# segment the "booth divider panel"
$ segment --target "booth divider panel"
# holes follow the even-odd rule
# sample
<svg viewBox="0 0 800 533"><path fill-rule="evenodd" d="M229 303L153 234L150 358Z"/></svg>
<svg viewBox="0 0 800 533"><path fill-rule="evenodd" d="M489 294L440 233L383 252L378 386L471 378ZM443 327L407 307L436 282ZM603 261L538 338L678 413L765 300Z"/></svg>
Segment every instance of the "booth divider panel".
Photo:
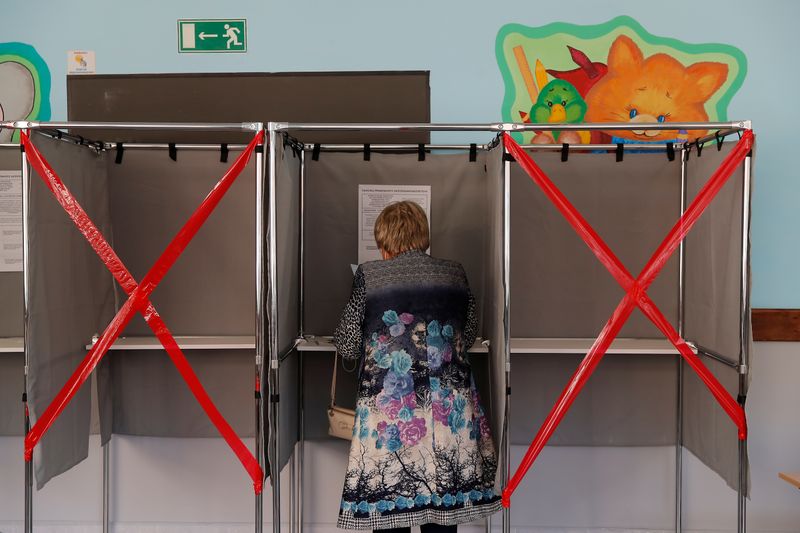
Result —
<svg viewBox="0 0 800 533"><path fill-rule="evenodd" d="M278 355L282 356L292 347L299 334L300 285L299 264L300 229L300 159L290 148L278 149L277 153L275 186L276 184L277 222L277 275L278 285L277 290L278 312Z"/></svg>
<svg viewBox="0 0 800 533"><path fill-rule="evenodd" d="M29 246L30 289L29 326L27 351L29 359L28 399L33 424L65 383L86 354L85 346L88 339L111 320L114 310L114 282L111 275L37 175L32 174L30 191ZM32 139L107 239L111 234L106 155L35 134ZM40 489L49 479L69 469L87 456L90 424L90 387L87 382L75 396L35 449L34 462L37 485Z"/></svg>
<svg viewBox="0 0 800 533"><path fill-rule="evenodd" d="M714 471L718 473L732 489L737 490L739 469L737 428L698 377L688 365L684 365L683 404L684 408L683 423L683 445L701 461ZM732 396L736 397L738 390L738 375L735 370L717 361L703 357L703 362ZM745 490L745 494L749 494L749 485Z"/></svg>
<svg viewBox="0 0 800 533"><path fill-rule="evenodd" d="M743 164L735 171L688 235L685 244L686 270L686 291L685 332L686 338L720 354L732 362L738 362L740 347L740 311L741 281ZM688 182L688 197L691 201L731 149L730 145L723 145L723 150L719 152L709 147L699 159L694 151L687 164Z"/></svg>
<svg viewBox="0 0 800 533"><path fill-rule="evenodd" d="M740 323L743 168L741 164L734 172L687 237L685 250L686 264L686 288L685 337L721 355L733 363L738 363L740 354ZM738 441L736 428L699 379L689 368L684 367L683 422L684 446L710 468L716 472L735 490L738 486ZM690 201L733 147L726 142L720 152L709 146L698 159L694 151L687 164L688 182L687 192ZM738 370L704 356L702 360L734 398L739 394L739 375ZM752 369L752 356L749 362Z"/></svg>
<svg viewBox="0 0 800 533"><path fill-rule="evenodd" d="M596 337L625 293L540 190L517 164L512 164L511 225L511 267L512 337ZM634 276L638 274L680 215L680 161L670 162L664 154L626 153L623 162L616 162L613 154L570 154L568 162L561 162L559 154L535 152L532 157L595 229ZM676 253L647 292L674 326L677 319L678 261ZM663 338L661 334L637 308L620 333L620 337Z"/></svg>
<svg viewBox="0 0 800 533"><path fill-rule="evenodd" d="M286 464L291 456L298 438L298 353L291 349L299 334L300 284L299 270L300 222L300 157L288 147L277 148L275 187L277 211L277 293L278 315L278 357L285 357L280 366L279 391L266 391L267 395L278 392L280 396L279 409L279 430L277 436L279 447L278 463L280 469Z"/></svg>
<svg viewBox="0 0 800 533"><path fill-rule="evenodd" d="M23 410L21 400L23 389L24 355L20 353L0 353L0 436L18 436L24 433ZM0 277L0 294L4 295L0 308L0 337L22 337L24 332L23 319L23 272L1 272ZM21 154L18 145L9 147L0 147L0 170L21 170Z"/></svg>
<svg viewBox="0 0 800 533"><path fill-rule="evenodd" d="M253 335L255 324L255 169L253 157L217 207L151 297L152 302L174 335ZM218 151L177 151L177 161L172 161L165 150L126 150L122 164L116 165L111 157L108 168L110 179L112 216L115 250L137 280L141 280L177 232L231 165L238 152L232 152L227 163L221 163ZM152 332L141 317L136 316L122 335L130 336L153 336ZM128 299L119 288L120 302Z"/></svg>
<svg viewBox="0 0 800 533"><path fill-rule="evenodd" d="M173 335L253 335L255 323L255 166L253 157L210 217L153 294L151 300ZM219 151L177 151L177 161L172 161L165 150L127 150L121 164L108 161L115 250L137 280L141 280L176 233L228 169L239 152L232 152L228 162L220 162ZM212 437L218 433L163 350L152 351L112 352L110 356L112 369L110 381L100 380L101 395L107 386L113 398L113 429L115 433L169 437ZM254 422L252 412L255 353L251 350L185 351L185 355L220 411L240 436L254 435ZM128 336L153 336L152 331L138 314L122 334ZM128 297L118 288L119 301L124 302Z"/></svg>
<svg viewBox="0 0 800 533"><path fill-rule="evenodd" d="M218 437L219 433L210 421L165 352L161 350L112 351L112 376L114 433L132 435L164 437ZM254 433L253 396L253 372L255 355L253 350L198 350L184 352L191 366L219 410L240 437L252 437Z"/></svg>
<svg viewBox="0 0 800 533"><path fill-rule="evenodd" d="M506 382L506 352L507 330L505 321L504 244L504 199L505 190L503 152L502 148L497 148L487 153L487 173L484 190L487 213L486 220L486 241L484 261L483 335L490 341L488 358L486 362L489 387L479 389L488 413L498 459L498 468L496 476L498 490L500 488L507 462L505 440L508 436L504 431L507 426L506 414L507 386L511 384Z"/></svg>
<svg viewBox="0 0 800 533"><path fill-rule="evenodd" d="M656 446L676 444L677 358L672 356L636 355L614 355L604 358L549 441L547 445L576 446ZM514 409L510 427L512 444L528 446L583 357L578 354L512 355L513 406L525 406Z"/></svg>
<svg viewBox="0 0 800 533"><path fill-rule="evenodd" d="M431 255L458 261L463 264L479 307L483 304L482 287L485 247L486 217L485 187L485 153L479 153L475 162L469 162L467 154L429 154L423 162L418 161L417 154L393 154L371 153L371 161L364 161L362 153L321 153L318 162L306 157L305 220L305 333L329 336L334 330L351 290L353 275L350 265L358 262L357 246L358 220L358 184L409 185L431 185Z"/></svg>

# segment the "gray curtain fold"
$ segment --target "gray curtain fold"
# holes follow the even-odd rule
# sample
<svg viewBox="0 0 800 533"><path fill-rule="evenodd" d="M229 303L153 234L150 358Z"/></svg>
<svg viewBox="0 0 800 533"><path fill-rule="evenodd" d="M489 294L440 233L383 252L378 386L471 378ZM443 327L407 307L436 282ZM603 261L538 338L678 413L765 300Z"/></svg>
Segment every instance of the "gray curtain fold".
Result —
<svg viewBox="0 0 800 533"><path fill-rule="evenodd" d="M253 335L255 322L255 166L254 155L199 232L152 295L151 300L173 335ZM174 236L232 164L239 152L230 152L229 162L221 162L218 151L177 151L177 161L172 161L165 150L125 150L122 164L108 163L115 250L137 280L141 280ZM169 437L210 437L219 435L164 350L114 351L110 356L110 373L98 381L101 396L113 398L113 410L108 413L101 412L101 419L113 419L113 433ZM253 391L255 357L254 350L185 350L184 354L219 410L240 436L254 436ZM122 335L152 337L153 333L141 317L136 315ZM120 306L128 297L118 288Z"/></svg>
<svg viewBox="0 0 800 533"><path fill-rule="evenodd" d="M739 165L686 238L686 338L736 364L740 359L742 244L744 165ZM715 471L734 489L738 487L738 440L736 427L705 386L689 367L684 367L683 404L684 411L683 424L684 446ZM694 152L687 163L687 193L689 202L694 198L732 148L733 143L726 143L720 152L709 146L698 158ZM703 356L702 361L735 399L738 394L739 375L736 369ZM748 335L750 331L749 314L745 317ZM748 336L744 341L749 348L752 342L752 337Z"/></svg>
<svg viewBox="0 0 800 533"><path fill-rule="evenodd" d="M486 178L484 187L486 208L486 244L484 254L484 271L483 334L489 342L489 355L487 359L489 388L483 390L483 400L488 403L488 409L495 446L498 456L498 468L496 478L499 486L507 469L505 465L509 459L505 455L505 443L509 436L506 414L507 388L510 384L506 382L506 356L505 351L507 326L505 322L504 243L504 219L505 215L504 196L505 179L504 174L503 149L498 147L487 153Z"/></svg>
<svg viewBox="0 0 800 533"><path fill-rule="evenodd" d="M299 334L300 295L299 291L300 277L299 261L300 231L300 197L301 191L300 156L288 146L277 148L277 152L275 184L276 216L277 273L278 285L276 294L278 307L278 357L283 357L280 366L279 395L279 430L277 435L279 451L279 470L289 461L299 436L298 415L298 365L299 357L297 352L292 349Z"/></svg>
<svg viewBox="0 0 800 533"><path fill-rule="evenodd" d="M20 353L0 353L0 436L18 436L24 433L23 407L21 401L24 384L23 376L24 370L24 355ZM23 276L21 272L1 272L0 277L0 293L2 297L2 305L0 305L0 337L22 337L24 333L23 320ZM0 170L10 170L21 171L21 154L18 146L0 147Z"/></svg>
<svg viewBox="0 0 800 533"><path fill-rule="evenodd" d="M29 362L28 395L32 424L37 420L86 355L85 345L94 333L111 319L114 308L113 278L35 172L31 175L29 228L30 278L28 354ZM34 134L34 142L104 235L109 239L111 223L105 155ZM34 453L35 474L38 488L44 486L48 480L72 467L87 456L91 414L90 401L91 382L86 382L40 442Z"/></svg>

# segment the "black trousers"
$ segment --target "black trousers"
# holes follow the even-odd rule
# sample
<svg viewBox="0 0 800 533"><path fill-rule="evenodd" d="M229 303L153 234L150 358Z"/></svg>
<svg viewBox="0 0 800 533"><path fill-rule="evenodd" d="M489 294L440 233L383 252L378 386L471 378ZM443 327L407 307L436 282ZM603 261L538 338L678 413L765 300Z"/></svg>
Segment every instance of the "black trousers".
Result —
<svg viewBox="0 0 800 533"><path fill-rule="evenodd" d="M457 525L450 525L448 526L430 523L431 524L424 524L420 526L421 533L457 533ZM385 529L373 530L377 533L411 533L411 527L402 527L398 528Z"/></svg>

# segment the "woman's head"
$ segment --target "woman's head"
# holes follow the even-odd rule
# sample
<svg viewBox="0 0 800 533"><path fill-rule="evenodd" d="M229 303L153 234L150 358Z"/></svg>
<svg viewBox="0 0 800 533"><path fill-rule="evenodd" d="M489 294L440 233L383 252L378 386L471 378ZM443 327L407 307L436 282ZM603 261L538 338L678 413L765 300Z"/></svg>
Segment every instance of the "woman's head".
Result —
<svg viewBox="0 0 800 533"><path fill-rule="evenodd" d="M390 204L384 208L376 220L374 228L374 237L379 248L386 256L391 257L404 252L413 250L426 251L430 244L428 221L424 211L417 203L410 201L403 201Z"/></svg>

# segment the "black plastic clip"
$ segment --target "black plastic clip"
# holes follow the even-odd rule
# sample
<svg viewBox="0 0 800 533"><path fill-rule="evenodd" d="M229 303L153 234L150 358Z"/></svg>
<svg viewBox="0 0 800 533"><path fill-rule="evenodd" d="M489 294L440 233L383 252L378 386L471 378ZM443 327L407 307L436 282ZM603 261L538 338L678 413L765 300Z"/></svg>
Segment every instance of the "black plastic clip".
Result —
<svg viewBox="0 0 800 533"><path fill-rule="evenodd" d="M257 144L254 149L255 153L259 153L263 154L265 150L265 145L263 144Z"/></svg>
<svg viewBox="0 0 800 533"><path fill-rule="evenodd" d="M702 150L704 145L698 139L695 142L695 146L697 151L697 155L698 159L702 154Z"/></svg>
<svg viewBox="0 0 800 533"><path fill-rule="evenodd" d="M622 143L617 143L616 152L616 162L621 162L623 161L624 153L624 144Z"/></svg>
<svg viewBox="0 0 800 533"><path fill-rule="evenodd" d="M516 161L513 155L507 152L504 152L503 155L503 161L506 162L514 162Z"/></svg>
<svg viewBox="0 0 800 533"><path fill-rule="evenodd" d="M58 140L61 140L63 136L63 134L60 130L56 130L56 136Z"/></svg>
<svg viewBox="0 0 800 533"><path fill-rule="evenodd" d="M318 142L313 145L312 154L312 160L314 161L318 161L319 159L320 154L321 146Z"/></svg>
<svg viewBox="0 0 800 533"><path fill-rule="evenodd" d="M221 144L220 153L220 162L223 163L227 163L228 161L229 152L228 145L227 143L223 143Z"/></svg>
<svg viewBox="0 0 800 533"><path fill-rule="evenodd" d="M122 142L117 142L116 145L116 149L115 164L121 164L123 159L124 150Z"/></svg>
<svg viewBox="0 0 800 533"><path fill-rule="evenodd" d="M561 156L561 161L563 162L567 162L569 157L569 153L570 145L567 143L562 143Z"/></svg>
<svg viewBox="0 0 800 533"><path fill-rule="evenodd" d="M19 146L21 153L25 153L25 146L21 141L19 145Z"/></svg>
<svg viewBox="0 0 800 533"><path fill-rule="evenodd" d="M474 142L470 144L469 153L469 161L474 163L477 159L477 146Z"/></svg>
<svg viewBox="0 0 800 533"><path fill-rule="evenodd" d="M78 136L79 138L78 144L82 146L85 144L85 140L82 136Z"/></svg>
<svg viewBox="0 0 800 533"><path fill-rule="evenodd" d="M418 161L425 161L426 157L425 146L423 143L419 143L421 144L418 144Z"/></svg>
<svg viewBox="0 0 800 533"><path fill-rule="evenodd" d="M742 394L738 394L740 395L737 395L737 402L738 402L740 406L744 407L746 402L746 395Z"/></svg>
<svg viewBox="0 0 800 533"><path fill-rule="evenodd" d="M511 396L511 387L509 386L507 386L506 390L506 394L507 396Z"/></svg>
<svg viewBox="0 0 800 533"><path fill-rule="evenodd" d="M270 402L273 403L279 403L280 398L280 394L271 394L270 397Z"/></svg>
<svg viewBox="0 0 800 533"><path fill-rule="evenodd" d="M27 403L27 392L23 392L22 395L22 403Z"/></svg>
<svg viewBox="0 0 800 533"><path fill-rule="evenodd" d="M674 144L673 142L669 142L668 141L666 150L667 156L669 161L674 161L675 159L675 151Z"/></svg>
<svg viewBox="0 0 800 533"><path fill-rule="evenodd" d="M254 393L254 397L256 400L260 400L261 398L261 394L260 390L255 390Z"/></svg>
<svg viewBox="0 0 800 533"><path fill-rule="evenodd" d="M177 161L177 151L176 144L174 143L169 143L168 146L170 160L171 158L173 161Z"/></svg>
<svg viewBox="0 0 800 533"><path fill-rule="evenodd" d="M719 130L715 131L715 136L717 148L718 151L721 151L723 142L725 138L721 136Z"/></svg>
<svg viewBox="0 0 800 533"><path fill-rule="evenodd" d="M363 160L366 161L370 161L371 159L371 148L369 143L365 143L363 146Z"/></svg>

